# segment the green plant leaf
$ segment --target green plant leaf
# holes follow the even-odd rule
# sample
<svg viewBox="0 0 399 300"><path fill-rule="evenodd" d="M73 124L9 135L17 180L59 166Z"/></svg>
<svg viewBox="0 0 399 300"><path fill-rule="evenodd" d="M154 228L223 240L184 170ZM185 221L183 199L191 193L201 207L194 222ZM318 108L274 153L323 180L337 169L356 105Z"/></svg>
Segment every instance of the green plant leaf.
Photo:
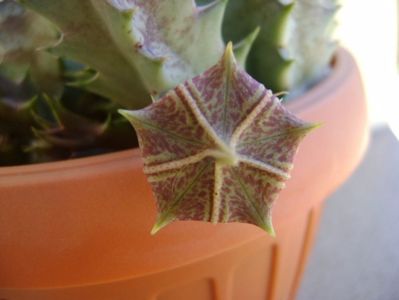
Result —
<svg viewBox="0 0 399 300"><path fill-rule="evenodd" d="M90 90L112 99L127 108L141 108L150 103L150 95L157 96L187 79L200 73L215 63L223 51L224 45L221 35L221 25L226 1L222 0L203 6L197 7L194 1L180 0L163 1L159 0L148 0L144 1L134 0L57 0L21 0L20 2L46 17L57 25L62 33L62 42L50 50L58 55L67 57L87 65L98 73L98 77L85 86Z"/></svg>
<svg viewBox="0 0 399 300"><path fill-rule="evenodd" d="M36 143L36 145L46 145L46 148L69 150L72 153L84 150L96 146L101 147L101 139L110 132L113 134L117 134L113 127L114 127L113 121L114 117L110 114L102 121L96 120L74 112L66 108L61 101L51 98L47 96L43 96L44 108L46 113L37 109L31 111L37 125L33 127L33 131L37 139L46 143ZM35 148L29 147L29 152Z"/></svg>
<svg viewBox="0 0 399 300"><path fill-rule="evenodd" d="M13 0L5 0L0 3L0 57L2 54L2 63L0 66L0 76L17 83L22 82L28 75L32 83L36 85L37 89L50 95L58 98L62 93L61 70L58 58L40 49L42 49L56 43L59 38L56 28L47 20L34 12L28 11Z"/></svg>
<svg viewBox="0 0 399 300"><path fill-rule="evenodd" d="M27 11L13 0L0 1L0 47L5 61L17 61L21 63L30 61L32 56L35 55L36 50L54 44L58 39L58 33L52 24L44 18L32 12Z"/></svg>
<svg viewBox="0 0 399 300"><path fill-rule="evenodd" d="M303 122L292 115L280 104L280 100L262 85L254 80L236 63L230 43L219 63L198 76L178 86L163 97L146 108L136 111L120 111L132 124L137 132L145 166L144 170L153 189L159 210L158 218L152 232L156 232L174 220L199 220L213 222L243 222L257 225L271 234L274 233L271 220L271 207L289 174L292 167L292 160L300 141L315 125Z"/></svg>
<svg viewBox="0 0 399 300"><path fill-rule="evenodd" d="M333 39L332 35L335 24L334 16L338 8L337 0L245 0L230 0L226 12L223 28L223 34L226 40L238 41L259 26L260 32L250 52L247 64L247 71L261 82L275 91L290 91L292 95L301 93L328 73L332 57L336 47L336 43Z"/></svg>

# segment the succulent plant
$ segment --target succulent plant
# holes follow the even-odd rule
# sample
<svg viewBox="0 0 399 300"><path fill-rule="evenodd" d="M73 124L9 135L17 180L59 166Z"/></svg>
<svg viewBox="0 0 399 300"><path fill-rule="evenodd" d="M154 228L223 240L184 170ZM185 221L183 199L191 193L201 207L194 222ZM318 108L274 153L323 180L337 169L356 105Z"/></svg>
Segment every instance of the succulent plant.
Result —
<svg viewBox="0 0 399 300"><path fill-rule="evenodd" d="M44 94L40 95L33 86L31 80L28 76L21 84L17 85L11 81L0 78L0 95L4 95L5 90L7 95L0 98L0 165L11 165L50 161L107 152L129 148L137 145L136 137L131 130L127 120L117 113L118 106L95 95L71 88L65 88L61 98L57 99Z"/></svg>
<svg viewBox="0 0 399 300"><path fill-rule="evenodd" d="M224 38L228 40L237 41L257 27L261 28L260 33L251 50L247 64L247 70L251 75L274 91L288 91L294 95L302 92L328 74L333 54L336 48L336 43L332 38L332 33L336 23L334 17L338 7L337 0L245 0L230 0L228 5L223 28Z"/></svg>
<svg viewBox="0 0 399 300"><path fill-rule="evenodd" d="M190 219L214 222L245 222L254 224L273 234L270 209L289 174L294 154L300 141L315 125L301 121L288 112L269 88L275 91L289 91L294 94L311 85L327 73L335 45L329 34L334 23L332 18L337 8L335 0L229 0L172 0L168 1L154 0L18 0L27 11L13 0L0 1L1 28L0 33L0 53L4 61L0 68L0 116L7 116L0 119L0 152L28 157L14 163L36 162L80 156L128 148L138 143L132 131L128 131L129 120L135 128L143 155L145 168L157 200L159 216L152 232L157 231L172 221ZM16 129L12 122L25 125Z"/></svg>
<svg viewBox="0 0 399 300"><path fill-rule="evenodd" d="M37 51L38 49L43 48L55 43L58 39L58 34L54 26L44 18L39 15L25 9L12 0L0 1L0 63L0 75L16 82L20 82L26 78L28 71L32 81L39 86L43 92L51 94L59 93L61 89L59 59L43 51Z"/></svg>
<svg viewBox="0 0 399 300"><path fill-rule="evenodd" d="M191 0L172 0L167 2L159 0L143 1L139 0L121 1L116 0L64 1L40 0L21 0L20 2L47 17L59 27L61 36L59 43L51 48L51 52L88 65L90 74L85 88L107 97L129 108L141 108L149 104L152 97L156 97L185 80L199 74L214 64L223 52L224 44L221 35L221 27L227 0L216 0L206 5L198 6ZM244 63L250 47L256 35L256 28L241 39L236 50L240 62Z"/></svg>
<svg viewBox="0 0 399 300"><path fill-rule="evenodd" d="M78 74L87 75L87 69L76 63L62 59L43 50L59 40L59 35L55 27L43 17L25 9L13 1L7 0L0 3L0 47L2 51L2 63L0 67L0 165L10 165L49 161L125 149L137 145L137 141L127 121L116 112L119 106L106 99L83 90L72 87L74 85L82 85L86 79Z"/></svg>
<svg viewBox="0 0 399 300"><path fill-rule="evenodd" d="M179 0L163 1L158 0L140 1L95 0L83 1L75 0L63 1L41 0L27 0L21 2L50 19L59 27L62 33L60 43L51 49L52 53L72 59L87 65L97 71L86 88L114 100L128 108L140 108L150 103L150 95L155 97L186 79L198 74L214 64L223 51L224 47L220 31L225 5L225 1L218 1L198 9L192 1Z"/></svg>
<svg viewBox="0 0 399 300"><path fill-rule="evenodd" d="M145 171L157 199L159 215L152 232L156 232L174 220L199 220L213 222L242 222L254 224L274 235L271 219L271 207L278 193L282 189L292 167L293 156L301 139L317 125L303 122L288 112L272 92L256 81L237 65L230 43L220 62L200 75L181 84L147 108L136 111L122 111L136 129L142 150Z"/></svg>

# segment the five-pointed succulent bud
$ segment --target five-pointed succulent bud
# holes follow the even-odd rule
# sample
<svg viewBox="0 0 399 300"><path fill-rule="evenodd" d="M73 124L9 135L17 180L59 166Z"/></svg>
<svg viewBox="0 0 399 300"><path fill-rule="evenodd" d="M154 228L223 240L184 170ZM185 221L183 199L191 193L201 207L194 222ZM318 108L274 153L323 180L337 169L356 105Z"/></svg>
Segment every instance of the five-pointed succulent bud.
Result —
<svg viewBox="0 0 399 300"><path fill-rule="evenodd" d="M137 132L145 166L144 170L152 187L157 203L159 214L152 233L156 232L174 220L200 220L214 223L223 222L242 222L254 224L274 235L271 219L271 207L289 176L294 155L299 143L306 134L316 126L300 120L287 111L278 98L269 90L249 76L236 62L230 42L218 63L200 75L179 85L149 106L141 110L120 112L132 123Z"/></svg>

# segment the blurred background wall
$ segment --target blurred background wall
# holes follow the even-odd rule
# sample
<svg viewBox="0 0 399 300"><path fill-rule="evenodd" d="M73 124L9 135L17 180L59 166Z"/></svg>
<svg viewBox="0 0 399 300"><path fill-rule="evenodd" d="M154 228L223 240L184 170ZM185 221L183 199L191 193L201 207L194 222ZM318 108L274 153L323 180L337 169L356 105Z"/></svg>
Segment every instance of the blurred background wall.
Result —
<svg viewBox="0 0 399 300"><path fill-rule="evenodd" d="M350 50L355 56L359 64L364 80L369 103L371 125L375 126L379 126L389 121L399 134L399 88L398 71L397 67L398 63L398 27L397 22L398 18L399 0L341 0L342 7L339 13L339 25L337 31L337 36L341 44Z"/></svg>

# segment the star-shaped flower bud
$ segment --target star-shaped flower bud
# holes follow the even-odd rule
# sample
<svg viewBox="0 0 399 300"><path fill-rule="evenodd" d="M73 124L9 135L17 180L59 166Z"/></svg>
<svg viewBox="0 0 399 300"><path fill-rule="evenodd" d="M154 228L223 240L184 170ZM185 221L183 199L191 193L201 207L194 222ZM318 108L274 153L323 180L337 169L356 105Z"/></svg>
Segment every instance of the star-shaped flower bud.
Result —
<svg viewBox="0 0 399 300"><path fill-rule="evenodd" d="M120 111L135 127L138 136L144 162L144 171L147 175L156 198L159 215L151 233L156 232L173 221L178 220L200 220L214 223L239 222L255 224L274 236L271 218L271 209L274 201L283 187L291 169L294 155L301 140L316 125L303 122L287 111L278 98L239 67L234 57L230 43L221 60L215 65L202 74L181 84L148 107L135 111Z"/></svg>

